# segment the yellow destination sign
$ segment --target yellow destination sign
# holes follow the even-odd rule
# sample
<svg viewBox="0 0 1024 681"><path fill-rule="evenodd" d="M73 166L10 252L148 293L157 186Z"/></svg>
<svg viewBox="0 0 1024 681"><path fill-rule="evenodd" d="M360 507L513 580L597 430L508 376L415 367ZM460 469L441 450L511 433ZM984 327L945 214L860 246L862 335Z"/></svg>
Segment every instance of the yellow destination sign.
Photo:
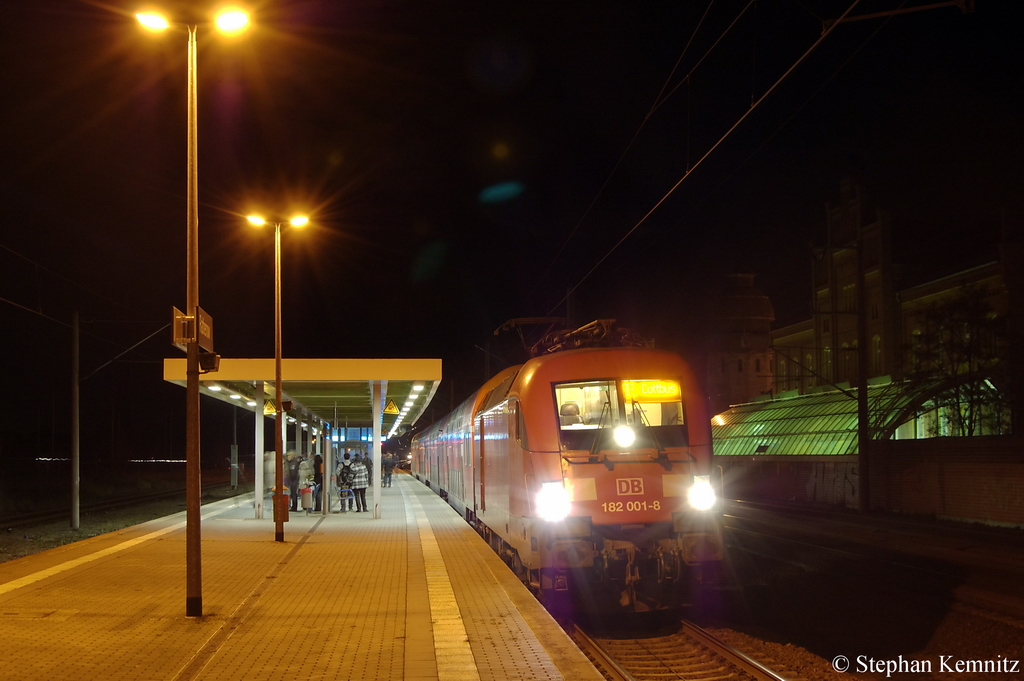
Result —
<svg viewBox="0 0 1024 681"><path fill-rule="evenodd" d="M681 392L678 382L663 380L623 380L622 385L624 399L628 401L647 402L670 402L679 400Z"/></svg>

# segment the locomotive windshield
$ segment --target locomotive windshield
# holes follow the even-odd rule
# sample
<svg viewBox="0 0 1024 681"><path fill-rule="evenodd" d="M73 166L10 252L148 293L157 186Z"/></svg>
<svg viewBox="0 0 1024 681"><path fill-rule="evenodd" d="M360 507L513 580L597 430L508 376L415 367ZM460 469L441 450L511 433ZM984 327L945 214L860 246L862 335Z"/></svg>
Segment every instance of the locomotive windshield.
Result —
<svg viewBox="0 0 1024 681"><path fill-rule="evenodd" d="M621 425L634 427L637 436L636 447L686 446L686 437L680 387L677 381L653 380L598 380L557 384L554 388L562 444L565 449L591 449L597 437L604 437L604 433Z"/></svg>

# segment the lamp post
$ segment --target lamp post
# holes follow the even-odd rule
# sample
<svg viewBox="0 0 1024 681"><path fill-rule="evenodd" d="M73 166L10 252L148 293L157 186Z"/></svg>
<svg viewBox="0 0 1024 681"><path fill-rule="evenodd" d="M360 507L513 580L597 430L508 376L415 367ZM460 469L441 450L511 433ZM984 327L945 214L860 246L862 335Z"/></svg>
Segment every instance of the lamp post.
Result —
<svg viewBox="0 0 1024 681"><path fill-rule="evenodd" d="M284 542L284 516L286 511L285 498L282 492L284 484L283 475L283 417L284 419L282 380L282 339L281 284L281 221L274 221L275 233L275 405L275 485L273 499L275 526L275 541ZM293 228L301 228L309 222L306 216L294 216L288 222ZM259 227L267 224L266 218L256 215L251 215L246 218L254 226Z"/></svg>
<svg viewBox="0 0 1024 681"><path fill-rule="evenodd" d="M196 44L197 25L185 25L188 35L187 81L188 87L187 122L187 271L186 317L190 320L190 330L186 344L186 607L186 617L201 617L203 613L202 597L201 542L201 477L199 403L199 337L198 214ZM226 33L239 33L248 25L248 14L236 9L222 11L215 19L215 24L220 31ZM148 30L163 31L171 27L171 23L159 13L143 12L136 15L139 22Z"/></svg>

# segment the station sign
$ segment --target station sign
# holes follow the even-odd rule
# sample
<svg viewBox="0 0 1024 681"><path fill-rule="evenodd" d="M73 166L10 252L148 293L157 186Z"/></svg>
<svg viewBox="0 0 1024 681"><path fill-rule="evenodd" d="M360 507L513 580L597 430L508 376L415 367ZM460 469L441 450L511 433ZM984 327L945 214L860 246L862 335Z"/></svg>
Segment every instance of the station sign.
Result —
<svg viewBox="0 0 1024 681"><path fill-rule="evenodd" d="M195 324L193 318L172 306L172 344L187 353L187 345L191 342L197 342L200 349L209 352L214 352L213 339L213 318L201 308L197 307L198 324Z"/></svg>
<svg viewBox="0 0 1024 681"><path fill-rule="evenodd" d="M172 306L172 344L183 352L187 352L187 343L192 340L192 335L190 329L191 318L176 308Z"/></svg>
<svg viewBox="0 0 1024 681"><path fill-rule="evenodd" d="M213 337L213 318L201 308L197 307L196 309L198 321L197 330L197 336L196 340L200 348L208 352L214 352Z"/></svg>

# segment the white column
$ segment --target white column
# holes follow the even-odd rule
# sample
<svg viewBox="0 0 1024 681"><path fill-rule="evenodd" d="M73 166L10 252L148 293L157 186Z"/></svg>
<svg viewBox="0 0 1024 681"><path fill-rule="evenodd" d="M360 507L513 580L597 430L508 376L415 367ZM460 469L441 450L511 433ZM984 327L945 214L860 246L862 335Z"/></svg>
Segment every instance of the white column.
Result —
<svg viewBox="0 0 1024 681"><path fill-rule="evenodd" d="M371 503L373 507L373 518L380 518L380 484L381 476L380 472L381 466L381 428L383 389L384 381L371 381L371 392L372 434L372 464Z"/></svg>
<svg viewBox="0 0 1024 681"><path fill-rule="evenodd" d="M254 455L254 504L255 510L254 519L263 519L264 493L264 458L265 444L264 440L265 432L264 409L265 390L263 381L258 381L255 385L256 400L257 404L255 408Z"/></svg>

